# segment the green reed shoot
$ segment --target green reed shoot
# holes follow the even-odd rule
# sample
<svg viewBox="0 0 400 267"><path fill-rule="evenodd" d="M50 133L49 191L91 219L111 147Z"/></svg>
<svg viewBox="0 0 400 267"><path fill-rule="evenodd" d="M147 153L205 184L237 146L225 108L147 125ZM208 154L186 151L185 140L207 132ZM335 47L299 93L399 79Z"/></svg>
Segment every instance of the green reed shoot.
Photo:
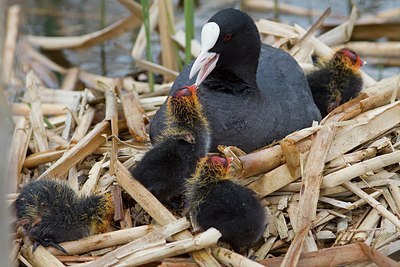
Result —
<svg viewBox="0 0 400 267"><path fill-rule="evenodd" d="M150 36L150 18L149 11L150 7L149 0L141 0L143 18L146 36L146 56L148 61L153 62L152 57L151 41ZM149 71L148 74L148 78L150 90L150 92L154 92L154 78L153 73Z"/></svg>
<svg viewBox="0 0 400 267"><path fill-rule="evenodd" d="M185 44L185 64L189 63L192 58L191 53L191 40L193 39L194 35L194 1L192 0L184 0L184 5L185 25L185 37L186 35Z"/></svg>

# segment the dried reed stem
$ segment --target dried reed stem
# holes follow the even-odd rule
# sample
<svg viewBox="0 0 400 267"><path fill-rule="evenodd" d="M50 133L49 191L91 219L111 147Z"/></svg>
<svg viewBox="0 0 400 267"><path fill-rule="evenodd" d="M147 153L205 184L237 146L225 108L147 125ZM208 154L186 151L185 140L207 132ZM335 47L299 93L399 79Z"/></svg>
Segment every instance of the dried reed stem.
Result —
<svg viewBox="0 0 400 267"><path fill-rule="evenodd" d="M364 173L369 171L376 170L383 167L400 162L400 151L396 151L391 153L379 156L356 164L328 175L323 178L322 186L330 188L341 184L363 174Z"/></svg>
<svg viewBox="0 0 400 267"><path fill-rule="evenodd" d="M26 78L26 86L28 90L30 98L31 105L30 120L32 126L33 132L33 136L36 142L38 151L36 152L42 152L48 150L48 144L47 137L45 129L43 116L41 108L41 102L39 97L39 93L37 85L38 79L32 70L30 71Z"/></svg>
<svg viewBox="0 0 400 267"><path fill-rule="evenodd" d="M80 36L70 37L55 37L27 36L27 41L33 45L47 50L72 49L84 49L114 38L139 26L142 21L135 15L130 15L101 30Z"/></svg>
<svg viewBox="0 0 400 267"><path fill-rule="evenodd" d="M2 69L2 81L0 81L4 84L9 84L13 75L13 71L15 52L17 44L18 30L19 29L20 13L21 9L19 5L12 5L7 12L7 20L6 33L4 37L4 44L2 52L3 54L2 60L3 59L1 71Z"/></svg>
<svg viewBox="0 0 400 267"><path fill-rule="evenodd" d="M171 37L174 33L172 29L174 20L173 6L171 1L158 1L159 9L159 30L161 47L162 47L161 59L163 66L176 71L178 70L178 62L177 51ZM170 75L166 75L165 77L167 81L172 81L176 78Z"/></svg>
<svg viewBox="0 0 400 267"><path fill-rule="evenodd" d="M48 169L37 179L46 178L54 178L59 177L59 178L68 173L71 167L75 166L79 162L89 155L105 141L105 137L102 135L109 135L111 132L110 127L110 123L107 121L102 121L101 123L97 124L91 132L90 132L74 146L69 150Z"/></svg>
<svg viewBox="0 0 400 267"><path fill-rule="evenodd" d="M223 264L227 266L232 266L239 267L243 266L250 267L259 267L263 266L263 265L249 259L239 254L232 251L219 246L213 246L211 249L213 256L217 259Z"/></svg>
<svg viewBox="0 0 400 267"><path fill-rule="evenodd" d="M182 218L160 228L153 230L144 236L137 239L129 243L118 248L98 259L84 266L90 267L103 266L110 266L115 264L120 265L120 260L136 252L139 252L148 248L165 244L166 240L165 239L185 229L189 228L190 225L186 218Z"/></svg>
<svg viewBox="0 0 400 267"><path fill-rule="evenodd" d="M21 253L33 266L38 267L46 267L50 266L59 267L64 267L64 266L55 256L50 253L42 246L38 246L35 251L36 252L32 252L32 246L26 244L21 247Z"/></svg>
<svg viewBox="0 0 400 267"><path fill-rule="evenodd" d="M209 228L208 230L192 238L185 239L173 242L156 248L152 248L137 252L133 254L122 259L116 266L137 266L145 264L151 262L157 261L166 257L170 257L180 255L209 247L216 244L218 240L221 236L220 232L214 228Z"/></svg>
<svg viewBox="0 0 400 267"><path fill-rule="evenodd" d="M16 122L13 136L11 142L9 156L8 160L7 177L8 182L7 185L7 189L8 193L15 193L18 191L18 187L20 183L20 175L26 155L32 131L32 129L29 124L25 117L19 117Z"/></svg>
<svg viewBox="0 0 400 267"><path fill-rule="evenodd" d="M319 191L323 176L322 174L325 164L325 160L331 145L335 132L335 127L331 125L321 129L318 133L311 147L305 168L302 185L300 193L299 207L307 207L299 211L296 224L299 231L296 235L286 254L282 263L282 266L296 266L298 262L304 240L310 228L312 223L316 217L316 211L319 195Z"/></svg>
<svg viewBox="0 0 400 267"><path fill-rule="evenodd" d="M82 254L87 252L101 249L114 246L121 245L125 244L141 237L147 234L155 228L151 225L144 225L136 227L124 229L96 235L91 236L74 241L65 242L60 244L70 255ZM62 252L52 247L46 249L54 255L63 255Z"/></svg>
<svg viewBox="0 0 400 267"><path fill-rule="evenodd" d="M375 199L371 197L362 190L352 184L352 183L348 182L344 182L343 185L344 186L364 200L375 209L384 217L388 219L390 221L399 229L400 229L400 221L394 214L390 212L385 208Z"/></svg>
<svg viewBox="0 0 400 267"><path fill-rule="evenodd" d="M139 96L135 89L130 92L122 92L122 89L118 88L119 90L119 94L124 112L128 128L130 133L136 140L140 142L145 142L149 140L148 136L145 131L144 118L145 116L144 111L140 104L139 100Z"/></svg>

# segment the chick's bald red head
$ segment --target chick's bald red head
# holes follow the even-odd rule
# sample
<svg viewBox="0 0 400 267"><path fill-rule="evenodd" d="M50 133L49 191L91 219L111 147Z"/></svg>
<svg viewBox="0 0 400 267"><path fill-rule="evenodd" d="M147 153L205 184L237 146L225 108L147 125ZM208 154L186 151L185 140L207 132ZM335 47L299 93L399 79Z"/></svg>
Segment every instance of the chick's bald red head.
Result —
<svg viewBox="0 0 400 267"><path fill-rule="evenodd" d="M197 91L197 86L196 84L192 84L194 85L186 86L182 87L178 89L170 96L175 97L187 96L196 95Z"/></svg>
<svg viewBox="0 0 400 267"><path fill-rule="evenodd" d="M361 67L366 64L366 61L361 60L360 56L354 51L348 48L342 48L335 53L335 56L339 56L343 58L349 66L354 68L357 69Z"/></svg>

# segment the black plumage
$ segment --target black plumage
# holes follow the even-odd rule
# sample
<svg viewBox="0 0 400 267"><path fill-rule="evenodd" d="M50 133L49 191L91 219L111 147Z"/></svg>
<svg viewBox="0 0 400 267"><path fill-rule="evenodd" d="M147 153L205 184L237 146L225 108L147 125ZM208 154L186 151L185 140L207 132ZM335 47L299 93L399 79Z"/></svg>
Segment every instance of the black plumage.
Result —
<svg viewBox="0 0 400 267"><path fill-rule="evenodd" d="M187 208L191 213L194 220L201 228L205 230L211 227L218 229L222 233L221 241L225 241L231 245L235 251L239 251L244 247L252 246L261 236L266 226L264 209L253 191L233 181L229 174L229 159L215 155L210 155L199 162L195 173L192 178L188 180L185 196L186 204Z"/></svg>
<svg viewBox="0 0 400 267"><path fill-rule="evenodd" d="M35 241L34 245L34 249L40 244L44 246L53 246L62 251L67 253L58 243L75 240L105 231L113 218L114 207L111 199L111 195L107 194L103 196L98 195L94 195L87 197L79 197L67 183L60 181L43 179L29 183L23 188L16 201L16 211L19 224L25 229L27 234Z"/></svg>
<svg viewBox="0 0 400 267"><path fill-rule="evenodd" d="M364 63L360 58L358 54L347 48L339 49L330 60L326 62L320 60L318 64L320 68L306 76L313 95L314 100L321 113L322 117L324 117L335 108L353 98L357 97L363 86L363 81L359 69Z"/></svg>
<svg viewBox="0 0 400 267"><path fill-rule="evenodd" d="M198 160L208 152L210 135L207 121L204 116L201 105L198 100L195 86L188 86L176 90L167 100L168 106L167 111L168 125L163 134L159 137L160 141L150 150L145 155L138 165L131 168L130 170L134 178L138 180L164 204L172 208L178 208L184 188L184 182L194 172Z"/></svg>
<svg viewBox="0 0 400 267"><path fill-rule="evenodd" d="M252 151L284 137L291 132L310 126L313 120L320 120L320 113L313 100L305 75L295 60L286 52L261 43L259 34L253 20L244 12L233 9L225 9L216 13L209 21L218 24L220 33L214 46L207 51L220 55L215 67L199 86L199 98L212 131L211 146L211 151L216 151L217 145L235 145L247 152ZM155 115L150 126L150 137L154 143L157 136L161 134L165 127L166 115L165 117L166 104L165 103ZM172 86L170 94L174 93L181 85L191 84L196 80L196 76L189 80L189 74L194 62L184 67ZM206 41L202 39L202 44Z"/></svg>

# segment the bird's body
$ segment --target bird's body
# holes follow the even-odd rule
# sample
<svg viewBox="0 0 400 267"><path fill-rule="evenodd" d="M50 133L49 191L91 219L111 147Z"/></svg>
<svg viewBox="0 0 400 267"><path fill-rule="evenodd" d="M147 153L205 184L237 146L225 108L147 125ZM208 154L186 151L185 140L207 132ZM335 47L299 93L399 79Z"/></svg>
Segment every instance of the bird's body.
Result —
<svg viewBox="0 0 400 267"><path fill-rule="evenodd" d="M227 172L228 166L227 159L219 156L210 156L199 162L196 172L188 182L185 195L187 207L191 213L196 223L204 230L213 227L220 231L222 235L221 240L231 244L235 251L240 251L241 248L253 245L261 236L266 225L264 210L253 191L232 181Z"/></svg>
<svg viewBox="0 0 400 267"><path fill-rule="evenodd" d="M354 51L344 48L335 53L335 55L328 61L319 63L319 69L307 75L307 79L313 95L314 100L320 111L324 118L327 114L338 106L348 101L353 98L357 97L363 86L363 81L359 69L363 64L358 55Z"/></svg>
<svg viewBox="0 0 400 267"><path fill-rule="evenodd" d="M195 170L198 159L205 156L208 151L209 143L209 135L208 124L203 114L201 106L197 99L196 90L190 91L184 87L175 91L168 99L168 125L160 137L160 141L150 150L146 153L142 160L134 167L130 170L134 178L139 181L163 203L173 208L177 207L175 200L180 197L184 189L184 184L186 180Z"/></svg>
<svg viewBox="0 0 400 267"><path fill-rule="evenodd" d="M110 195L99 196L95 195L87 197L80 197L64 182L52 180L39 180L31 182L24 187L16 201L16 208L18 221L26 231L29 236L36 242L36 246L40 244L47 246L51 245L65 252L63 248L58 245L58 243L74 240L101 232L105 231L112 219L113 210L113 206Z"/></svg>
<svg viewBox="0 0 400 267"><path fill-rule="evenodd" d="M208 50L220 55L215 67L199 86L199 97L212 132L211 145L210 149L215 152L217 145L236 145L248 153L282 138L288 134L299 129L311 126L313 120L320 120L319 112L313 101L304 73L296 62L288 53L265 44L261 45L259 34L251 18L241 11L230 9L219 12L209 20L217 23L220 28L220 36L215 45ZM165 103L155 115L150 126L150 136L153 142L165 127ZM189 79L190 70L196 63L185 66L175 81L169 94L173 94L176 89L185 84L192 84L200 76ZM238 24L241 19L244 23L243 28L225 29L232 24ZM231 23L231 17L240 15L240 20ZM205 76L200 72L201 80ZM230 36L230 40L223 41ZM248 34L241 37L242 33Z"/></svg>

